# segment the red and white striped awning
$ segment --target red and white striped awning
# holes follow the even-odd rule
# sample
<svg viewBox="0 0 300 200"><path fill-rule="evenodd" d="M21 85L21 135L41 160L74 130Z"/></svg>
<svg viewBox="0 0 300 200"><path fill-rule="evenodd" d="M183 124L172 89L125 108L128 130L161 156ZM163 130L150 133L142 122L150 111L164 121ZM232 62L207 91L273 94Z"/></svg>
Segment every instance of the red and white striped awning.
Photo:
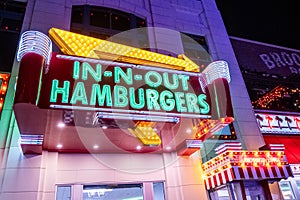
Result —
<svg viewBox="0 0 300 200"><path fill-rule="evenodd" d="M284 152L284 145L280 144L273 144L269 145L270 150L258 151L251 151L241 150L241 143L230 143L225 143L221 145L215 149L218 155L205 163L202 164L202 167L204 174L205 185L207 190L214 188L232 181L255 180L265 180L263 179L272 180L276 180L285 179L294 175L289 164L286 159Z"/></svg>
<svg viewBox="0 0 300 200"><path fill-rule="evenodd" d="M293 176L293 174L289 165L282 165L284 166L260 167L255 167L251 166L243 167L234 166L225 170L215 174L205 179L205 185L207 190L214 188L232 181L245 180L252 180L273 179L285 179L289 177Z"/></svg>

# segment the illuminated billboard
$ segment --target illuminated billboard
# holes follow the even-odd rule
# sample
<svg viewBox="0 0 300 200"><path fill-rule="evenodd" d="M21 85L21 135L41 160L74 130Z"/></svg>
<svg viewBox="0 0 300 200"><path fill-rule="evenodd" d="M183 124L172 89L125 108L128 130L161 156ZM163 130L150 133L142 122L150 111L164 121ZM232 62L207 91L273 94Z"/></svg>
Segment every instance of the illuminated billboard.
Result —
<svg viewBox="0 0 300 200"><path fill-rule="evenodd" d="M202 90L196 73L187 73L183 72L179 74L174 70L164 70L158 68L111 62L100 60L85 60L81 58L62 55L52 55L48 73L44 75L37 105L42 108L81 109L87 110L119 113L160 115L174 117L181 117L207 118L210 113L210 108L206 100L206 96Z"/></svg>
<svg viewBox="0 0 300 200"><path fill-rule="evenodd" d="M52 53L52 42L48 36L36 31L27 31L22 35L18 51L17 58L20 62L19 78L16 91L14 109L21 134L27 139L33 133L35 139L37 133L43 138L43 132L47 131L51 123L49 119L59 111L63 111L62 115L65 125L73 125L93 128L100 125L102 127L125 129L138 138L145 145L155 146L161 145L162 140L157 130L157 123L171 123L176 124L182 121L186 126L190 126L193 135L186 139L204 140L234 121L228 84L230 80L227 62L223 61L216 61L211 63L200 74L198 66L185 56L180 54L177 58L115 43L73 33L58 29L52 29L48 32L64 54ZM23 114L24 110L31 110L39 125L33 128L33 121L28 121L28 117ZM113 124L112 120L123 120L122 123L117 122ZM187 123L183 120L188 119L192 123ZM196 125L193 121L198 121Z"/></svg>
<svg viewBox="0 0 300 200"><path fill-rule="evenodd" d="M282 47L271 45L264 44L262 43L245 40L235 38L231 38L231 42L239 63L242 69L247 70L250 72L263 73L273 75L278 75L288 77L288 76L300 74L300 54L299 50L294 50Z"/></svg>

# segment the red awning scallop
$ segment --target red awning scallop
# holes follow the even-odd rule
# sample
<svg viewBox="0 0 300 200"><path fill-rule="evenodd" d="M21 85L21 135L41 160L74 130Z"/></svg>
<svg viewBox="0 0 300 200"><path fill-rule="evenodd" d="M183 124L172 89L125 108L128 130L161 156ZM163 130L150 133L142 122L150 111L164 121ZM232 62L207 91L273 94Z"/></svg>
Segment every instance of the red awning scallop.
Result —
<svg viewBox="0 0 300 200"><path fill-rule="evenodd" d="M271 180L278 179L285 179L289 177L293 176L293 174L289 165L284 165L282 166L278 166L266 167L262 166L256 167L250 166L244 167L234 166L218 173L205 179L205 183L206 189L211 189L227 183L228 182L239 180L263 180L267 179Z"/></svg>

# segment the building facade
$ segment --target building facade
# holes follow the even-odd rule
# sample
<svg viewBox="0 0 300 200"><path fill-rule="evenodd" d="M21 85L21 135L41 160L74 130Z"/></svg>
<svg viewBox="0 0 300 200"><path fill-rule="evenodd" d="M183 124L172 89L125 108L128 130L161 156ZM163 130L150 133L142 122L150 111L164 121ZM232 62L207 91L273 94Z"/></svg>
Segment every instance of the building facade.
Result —
<svg viewBox="0 0 300 200"><path fill-rule="evenodd" d="M299 73L300 59L299 50L287 48L239 38L231 37L231 41L250 95L258 125L266 143L279 143L284 144L287 158L292 167L294 177L284 180L279 183L283 192L284 199L299 199L299 158L298 154L299 150L299 128L298 124L299 118ZM250 59L247 55L252 55Z"/></svg>
<svg viewBox="0 0 300 200"><path fill-rule="evenodd" d="M28 0L21 33L30 30L54 37L49 31L53 28L77 33L101 39L108 39L113 42L153 51L171 57L182 54L186 55L199 66L204 68L214 61L223 60L228 63L231 80L228 86L230 93L230 105L232 105L234 121L227 128L227 132L219 135L217 141L212 134L202 138L201 149L194 154L186 153L189 149L188 139L194 140L193 128L202 122L182 119L176 126L161 122L157 128L161 130L159 134L163 142L158 146L146 145L136 146L140 144L137 139L126 133L116 131L115 126L120 127L124 125L122 122L98 121L98 127L92 130L82 126L66 126L66 120L64 125L56 126L62 116L66 118L73 114L59 110L48 110L42 113L21 101L24 96L31 98L31 93L15 95L16 85L19 92L21 84L26 89L28 81L23 85L22 81L27 77L27 81L36 78L39 82L40 74L35 77L34 64L31 57L25 68L15 59L7 87L7 91L1 114L0 129L1 141L0 145L1 175L0 199L124 199L179 199L238 199L246 197L268 199L270 195L282 195L276 182L291 175L286 171L277 176L275 172L266 176L254 176L236 177L237 173L233 174L231 179L221 181L208 173L202 164L218 157L214 150L220 145L229 143L241 145L237 151L242 150L251 153L266 145L257 123L255 114L237 61L221 17L214 1L154 0L140 0L130 1L112 0L108 1L58 0ZM52 51L61 54L65 52L60 43L53 43ZM225 146L225 152L233 150L229 145ZM71 119L79 124L82 119L76 121L72 115ZM76 49L83 47L84 39ZM270 180L263 183L262 179ZM36 137L39 133L43 137ZM3 79L3 84L8 78ZM84 115L86 121L88 116ZM276 172L280 169L274 168Z"/></svg>

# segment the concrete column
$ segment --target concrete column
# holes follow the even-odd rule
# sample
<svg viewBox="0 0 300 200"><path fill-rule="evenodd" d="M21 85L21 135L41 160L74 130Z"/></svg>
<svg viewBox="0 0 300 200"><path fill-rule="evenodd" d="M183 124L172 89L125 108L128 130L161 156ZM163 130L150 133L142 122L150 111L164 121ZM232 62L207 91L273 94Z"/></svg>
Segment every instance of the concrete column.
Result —
<svg viewBox="0 0 300 200"><path fill-rule="evenodd" d="M40 180L39 187L38 191L39 191L38 199L41 200L50 200L55 199L56 183L56 176L58 157L58 152L52 152L44 151L42 155L41 169L40 174Z"/></svg>
<svg viewBox="0 0 300 200"><path fill-rule="evenodd" d="M82 197L83 191L83 185L76 184L72 186L72 191L71 200L82 200L83 196Z"/></svg>
<svg viewBox="0 0 300 200"><path fill-rule="evenodd" d="M278 182L273 182L275 183L269 183L269 188L273 199L281 200L285 200L284 199L281 192Z"/></svg>
<svg viewBox="0 0 300 200"><path fill-rule="evenodd" d="M207 25L209 34L207 36L208 43L210 44L210 52L214 61L219 59L227 61L229 65L229 69L231 76L231 81L229 85L234 112L234 116L235 120L233 124L238 138L243 145L244 148L248 150L256 150L261 147L265 145L263 137L259 130L249 96L237 61L233 50L221 16L216 5L214 1L208 0L203 0L201 2L204 9L201 17Z"/></svg>
<svg viewBox="0 0 300 200"><path fill-rule="evenodd" d="M164 154L165 171L166 183L166 199L178 200L187 199L191 200L196 199L204 199L202 200L208 199L203 180L201 176L202 173L200 164L201 162L200 158L196 156L194 157L181 157L177 156L176 152L174 153Z"/></svg>
<svg viewBox="0 0 300 200"><path fill-rule="evenodd" d="M6 161L5 166L2 167L2 184L0 196L0 200L5 200L16 199L14 200L23 199L34 199L32 200L38 199L38 189L40 181L41 163L42 155L28 155L24 156L20 151L20 147L10 147Z"/></svg>
<svg viewBox="0 0 300 200"><path fill-rule="evenodd" d="M154 199L154 197L153 184L150 182L144 182L143 185L143 189L144 199L146 200L150 200Z"/></svg>

